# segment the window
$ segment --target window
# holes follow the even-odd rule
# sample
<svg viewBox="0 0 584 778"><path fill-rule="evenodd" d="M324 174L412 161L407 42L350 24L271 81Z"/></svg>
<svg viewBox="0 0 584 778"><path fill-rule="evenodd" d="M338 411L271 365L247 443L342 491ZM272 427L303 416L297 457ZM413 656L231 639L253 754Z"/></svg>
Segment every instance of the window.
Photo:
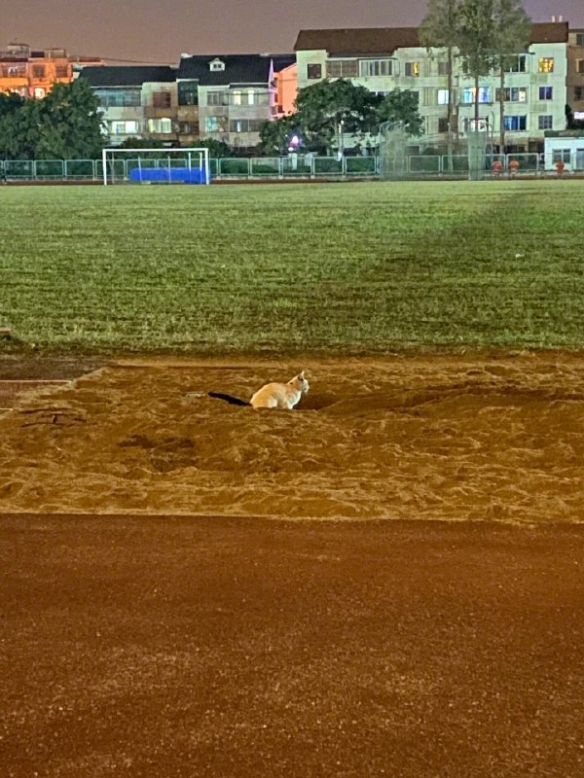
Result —
<svg viewBox="0 0 584 778"><path fill-rule="evenodd" d="M218 72L225 71L225 63L217 58L209 62L209 67L210 71L214 72Z"/></svg>
<svg viewBox="0 0 584 778"><path fill-rule="evenodd" d="M439 61L438 64L438 75L441 76L447 76L449 73L449 65L448 61Z"/></svg>
<svg viewBox="0 0 584 778"><path fill-rule="evenodd" d="M158 108L170 108L171 104L171 96L170 92L154 92L153 95L153 99L152 106Z"/></svg>
<svg viewBox="0 0 584 778"><path fill-rule="evenodd" d="M363 60L359 61L360 75L362 77L387 76L391 76L393 71L393 62L389 59L382 59L378 60Z"/></svg>
<svg viewBox="0 0 584 778"><path fill-rule="evenodd" d="M59 79L60 78L68 78L69 76L68 66L64 65L57 65L55 69L55 77Z"/></svg>
<svg viewBox="0 0 584 778"><path fill-rule="evenodd" d="M26 76L26 65L10 65L10 66L2 68L2 73L3 77L21 77Z"/></svg>
<svg viewBox="0 0 584 778"><path fill-rule="evenodd" d="M178 104L181 106L198 106L198 81L178 81Z"/></svg>
<svg viewBox="0 0 584 778"><path fill-rule="evenodd" d="M264 122L263 120L245 119L237 119L231 121L229 127L231 133L240 133L259 132L261 126Z"/></svg>
<svg viewBox="0 0 584 778"><path fill-rule="evenodd" d="M147 125L148 132L158 134L168 134L172 133L172 120L169 118L162 118L160 119L149 119Z"/></svg>
<svg viewBox="0 0 584 778"><path fill-rule="evenodd" d="M140 127L138 121L115 121L110 123L110 135L134 135L140 133Z"/></svg>
<svg viewBox="0 0 584 778"><path fill-rule="evenodd" d="M526 130L527 118L524 114L519 116L504 116L504 126L505 130L512 131L522 131Z"/></svg>
<svg viewBox="0 0 584 778"><path fill-rule="evenodd" d="M449 89L437 89L437 103L440 105L447 105L449 102Z"/></svg>
<svg viewBox="0 0 584 778"><path fill-rule="evenodd" d="M584 100L584 87L580 86L576 86L574 89L574 100L576 101L580 101Z"/></svg>
<svg viewBox="0 0 584 778"><path fill-rule="evenodd" d="M220 106L227 105L228 101L228 94L224 91L209 91L207 94L207 106Z"/></svg>
<svg viewBox="0 0 584 778"><path fill-rule="evenodd" d="M510 88L504 88L504 102L527 102L527 87L512 87ZM499 102L501 95L501 89L496 89L496 101Z"/></svg>
<svg viewBox="0 0 584 778"><path fill-rule="evenodd" d="M41 65L34 65L32 68L32 72L33 78L38 79L44 79L45 77L45 67Z"/></svg>
<svg viewBox="0 0 584 778"><path fill-rule="evenodd" d="M462 98L462 102L466 104L471 104L475 102L475 95L476 91L474 87L463 88ZM479 103L487 103L491 102L491 92L490 87L479 87L478 100Z"/></svg>
<svg viewBox="0 0 584 778"><path fill-rule="evenodd" d="M548 101L553 99L552 97L553 91L553 87L549 86L539 86L539 100L544 101Z"/></svg>
<svg viewBox="0 0 584 778"><path fill-rule="evenodd" d="M571 154L570 149L552 149L552 163L561 162L570 163L571 159Z"/></svg>
<svg viewBox="0 0 584 778"><path fill-rule="evenodd" d="M516 57L508 64L506 68L506 72L519 72L521 73L526 72L527 55L521 54Z"/></svg>
<svg viewBox="0 0 584 778"><path fill-rule="evenodd" d="M538 118L538 128L541 130L548 130L553 129L553 115L540 115Z"/></svg>
<svg viewBox="0 0 584 778"><path fill-rule="evenodd" d="M44 88L40 87L35 87L34 90L34 98L39 99L41 99L45 97L46 92Z"/></svg>
<svg viewBox="0 0 584 778"><path fill-rule="evenodd" d="M232 105L236 105L238 106L242 105L242 100L243 92L240 90L236 90L231 92L230 98L230 102Z"/></svg>
<svg viewBox="0 0 584 778"><path fill-rule="evenodd" d="M227 121L225 117L209 116L205 118L205 132L209 133L226 132L227 126Z"/></svg>
<svg viewBox="0 0 584 778"><path fill-rule="evenodd" d="M584 33L577 33L576 36L576 46L584 47Z"/></svg>
<svg viewBox="0 0 584 778"><path fill-rule="evenodd" d="M179 133L185 135L199 135L199 122L185 122L183 121L179 123Z"/></svg>
<svg viewBox="0 0 584 778"><path fill-rule="evenodd" d="M322 78L322 65L313 63L307 65L307 78L310 80L316 80Z"/></svg>
<svg viewBox="0 0 584 778"><path fill-rule="evenodd" d="M538 61L538 73L550 73L554 72L554 57L540 57Z"/></svg>
<svg viewBox="0 0 584 778"><path fill-rule="evenodd" d="M133 89L128 89L112 88L110 89L97 89L95 92L100 101L101 105L106 108L113 107L136 107L141 105L141 97L139 88Z"/></svg>
<svg viewBox="0 0 584 778"><path fill-rule="evenodd" d="M347 60L331 60L327 62L327 78L350 78L358 76L358 61L346 59Z"/></svg>
<svg viewBox="0 0 584 778"><path fill-rule="evenodd" d="M582 60L577 60L576 63L576 69L579 74L584 74L584 59Z"/></svg>
<svg viewBox="0 0 584 778"><path fill-rule="evenodd" d="M446 118L440 117L438 120L438 132L440 133L444 133L448 132L449 129L448 124L448 119Z"/></svg>
<svg viewBox="0 0 584 778"><path fill-rule="evenodd" d="M420 77L420 64L417 60L412 62L405 62L405 76Z"/></svg>

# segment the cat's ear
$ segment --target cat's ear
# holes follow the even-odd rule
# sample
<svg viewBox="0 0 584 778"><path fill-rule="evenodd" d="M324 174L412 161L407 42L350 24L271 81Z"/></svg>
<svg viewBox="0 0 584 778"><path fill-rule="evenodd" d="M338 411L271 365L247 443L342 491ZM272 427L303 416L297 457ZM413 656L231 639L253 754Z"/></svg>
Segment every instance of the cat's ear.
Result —
<svg viewBox="0 0 584 778"><path fill-rule="evenodd" d="M305 376L304 374L304 370L300 372L298 376L300 379L304 380Z"/></svg>

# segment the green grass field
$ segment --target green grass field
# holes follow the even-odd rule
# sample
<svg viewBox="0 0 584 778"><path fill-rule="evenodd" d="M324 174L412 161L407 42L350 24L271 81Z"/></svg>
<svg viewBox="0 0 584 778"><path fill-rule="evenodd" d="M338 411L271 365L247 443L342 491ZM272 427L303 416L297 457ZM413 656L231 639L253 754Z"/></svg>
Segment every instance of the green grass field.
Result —
<svg viewBox="0 0 584 778"><path fill-rule="evenodd" d="M377 183L290 185L82 187L2 187L2 229L0 233L0 327L11 327L16 338L46 350L85 352L152 351L215 355L233 353L380 353L408 348L447 347L582 347L584 343L584 181ZM15 348L6 340L0 349Z"/></svg>

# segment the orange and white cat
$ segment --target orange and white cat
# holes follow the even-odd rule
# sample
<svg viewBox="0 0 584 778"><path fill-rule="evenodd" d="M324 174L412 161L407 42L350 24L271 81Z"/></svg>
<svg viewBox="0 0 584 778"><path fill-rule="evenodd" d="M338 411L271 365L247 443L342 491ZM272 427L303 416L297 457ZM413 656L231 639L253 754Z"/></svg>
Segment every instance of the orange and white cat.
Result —
<svg viewBox="0 0 584 778"><path fill-rule="evenodd" d="M302 395L308 391L309 385L303 371L286 383L271 382L265 385L255 392L248 402L227 394L214 392L208 392L209 396L227 401L232 404L262 408L292 409L300 402Z"/></svg>

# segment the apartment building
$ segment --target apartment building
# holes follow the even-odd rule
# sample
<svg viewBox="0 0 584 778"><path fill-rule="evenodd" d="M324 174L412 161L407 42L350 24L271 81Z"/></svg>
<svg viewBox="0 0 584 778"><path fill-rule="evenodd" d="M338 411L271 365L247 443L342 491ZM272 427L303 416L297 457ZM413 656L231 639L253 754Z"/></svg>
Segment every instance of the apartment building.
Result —
<svg viewBox="0 0 584 778"><path fill-rule="evenodd" d="M301 30L295 46L298 70L298 89L303 88L325 78L346 78L379 94L385 94L396 88L414 90L417 94L427 143L442 143L447 139L448 71L445 51L435 50L429 53L419 40L418 29L408 27L334 30ZM545 130L562 129L565 125L565 106L567 98L568 52L568 25L565 21L533 24L528 52L518 54L505 76L504 99L505 103L504 124L507 150L529 151L542 149ZM465 76L459 58L455 58L453 77L454 126L450 128L456 138L464 138L474 119L475 81ZM500 123L499 112L500 77L497 72L480 79L479 98L481 123L491 136L493 145L498 143Z"/></svg>
<svg viewBox="0 0 584 778"><path fill-rule="evenodd" d="M61 48L53 48L41 50L33 50L28 44L20 43L11 43L4 49L0 51L0 92L11 93L16 93L22 96L41 99L49 92L55 83L70 83L74 77L74 65L79 64L101 64L101 60L89 57L79 57L69 56L66 50Z"/></svg>
<svg viewBox="0 0 584 778"><path fill-rule="evenodd" d="M128 137L149 138L161 141L167 145L183 146L194 145L203 138L223 141L236 150L247 151L256 147L260 140L259 131L262 123L275 117L278 94L276 75L295 61L294 55L191 55L183 54L178 66L108 66L83 68L80 74L98 94L104 113L104 119L112 145L119 145Z"/></svg>
<svg viewBox="0 0 584 778"><path fill-rule="evenodd" d="M178 99L175 67L154 65L152 66L107 66L83 68L79 76L87 81L100 99L104 114L104 120L112 145L119 145L129 137L148 137L172 146L180 141L177 120Z"/></svg>
<svg viewBox="0 0 584 778"><path fill-rule="evenodd" d="M202 137L223 141L234 149L243 151L255 148L260 140L259 132L262 124L275 116L277 101L276 74L294 62L294 55L270 55L253 54L247 55L182 56L177 73L178 97L178 121L182 145L194 143Z"/></svg>
<svg viewBox="0 0 584 778"><path fill-rule="evenodd" d="M567 91L567 102L570 106L576 119L584 120L584 29L574 29L569 31L568 38L568 68Z"/></svg>

